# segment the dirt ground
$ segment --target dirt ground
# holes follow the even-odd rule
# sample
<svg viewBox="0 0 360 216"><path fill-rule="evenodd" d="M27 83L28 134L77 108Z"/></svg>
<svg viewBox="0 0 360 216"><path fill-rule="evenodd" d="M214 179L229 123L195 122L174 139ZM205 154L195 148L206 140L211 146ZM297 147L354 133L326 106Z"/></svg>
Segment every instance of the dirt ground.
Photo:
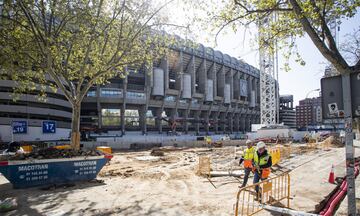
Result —
<svg viewBox="0 0 360 216"><path fill-rule="evenodd" d="M115 153L113 160L100 173L98 179L104 180L104 183L94 182L78 183L74 186L63 187L44 190L37 188L13 190L11 186L4 177L0 175L0 199L16 196L19 206L17 210L4 214L7 215L47 215L51 216L72 215L213 215L233 215L237 191L243 179L232 177L221 177L211 178L213 185L205 178L196 175L199 155L211 155L213 170L233 171L242 169L237 164L234 147L224 147L211 149L203 148L189 149L165 152L164 156L158 157L150 155L150 151L128 152ZM304 152L281 162L272 175L278 174L285 170L291 170L291 208L303 211L312 211L317 203L336 186L326 183L332 164L335 164L335 176L344 176L345 172L344 165L344 148L332 148L328 151L321 150ZM347 209L343 205L339 210L339 215L345 213L342 208ZM262 211L257 215L269 215L269 213ZM360 155L359 146L356 150L356 155ZM241 151L237 151L238 156Z"/></svg>

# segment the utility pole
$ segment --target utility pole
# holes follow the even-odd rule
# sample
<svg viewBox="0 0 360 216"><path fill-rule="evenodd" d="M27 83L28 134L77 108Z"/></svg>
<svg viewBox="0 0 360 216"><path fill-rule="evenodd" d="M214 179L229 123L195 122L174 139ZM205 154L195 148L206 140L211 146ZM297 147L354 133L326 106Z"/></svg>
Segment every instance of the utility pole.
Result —
<svg viewBox="0 0 360 216"><path fill-rule="evenodd" d="M353 140L354 138L352 124L353 119L352 115L351 92L350 79L350 74L342 74L343 101L344 105L345 131L346 132L345 137L346 164L346 171L347 187L348 209L348 216L356 216L356 208L355 185L355 177L354 170L355 166L354 151Z"/></svg>
<svg viewBox="0 0 360 216"><path fill-rule="evenodd" d="M345 131L345 141L346 163L346 171L347 187L348 209L348 216L356 216L356 207L355 184L355 174L354 170L355 166L354 151L353 141L354 137L352 123L353 121L352 112L351 89L350 74L344 74L341 76L342 82L342 89L344 109ZM339 27L336 18L329 22L330 29L333 36L335 40L337 46L339 46L339 40L337 31L339 30L340 26ZM339 74L332 64L332 74Z"/></svg>

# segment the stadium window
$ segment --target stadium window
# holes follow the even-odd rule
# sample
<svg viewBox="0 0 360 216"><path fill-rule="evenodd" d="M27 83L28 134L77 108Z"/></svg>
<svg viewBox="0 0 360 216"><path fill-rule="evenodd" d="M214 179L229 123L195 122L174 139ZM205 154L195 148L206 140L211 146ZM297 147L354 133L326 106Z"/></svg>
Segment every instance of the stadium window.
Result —
<svg viewBox="0 0 360 216"><path fill-rule="evenodd" d="M120 109L103 109L101 110L102 118L102 125L107 126L120 126L120 118L121 114Z"/></svg>

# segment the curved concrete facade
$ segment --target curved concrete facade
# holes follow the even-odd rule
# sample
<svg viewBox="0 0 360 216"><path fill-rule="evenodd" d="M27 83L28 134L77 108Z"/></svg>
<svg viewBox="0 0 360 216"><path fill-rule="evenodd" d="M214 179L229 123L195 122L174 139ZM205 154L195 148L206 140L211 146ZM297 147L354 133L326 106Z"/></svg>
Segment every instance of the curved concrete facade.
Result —
<svg viewBox="0 0 360 216"><path fill-rule="evenodd" d="M145 134L149 131L163 133L171 131L193 134L211 134L234 133L250 131L252 125L260 122L259 70L235 58L199 44L196 48L192 47L180 47L172 48L168 55L156 61L151 65L144 65L137 67L128 66L126 78L114 78L107 84L102 86L98 85L90 89L83 101L81 113L81 127L119 131L124 134L128 131L141 131ZM0 125L10 125L12 120L27 120L29 127L41 127L43 120L56 120L58 128L70 129L71 115L71 107L61 91L54 93L49 89L47 102L37 100L35 93L22 95L17 102L13 102L10 95L15 82L3 80L0 84ZM161 76L154 76L154 70L163 72Z"/></svg>
<svg viewBox="0 0 360 216"><path fill-rule="evenodd" d="M71 106L64 96L60 91L55 93L49 88L45 89L48 94L46 101L39 100L36 96L37 90L31 93L22 94L15 102L12 98L13 87L15 87L15 82L8 80L0 80L0 139L3 141L9 141L13 139L17 141L50 140L66 139L71 126L71 119L72 111ZM27 134L16 135L12 135L12 131L11 127L12 121L27 121L28 126L28 130ZM55 121L57 129L55 134L42 134L42 122L47 120Z"/></svg>
<svg viewBox="0 0 360 216"><path fill-rule="evenodd" d="M151 65L134 68L128 67L128 76L124 79L114 79L108 84L104 86L95 86L89 92L88 96L84 99L82 107L82 125L111 130L119 131L124 134L128 131L141 131L145 134L149 131L162 133L172 131L184 133L207 134L233 133L251 131L251 124L256 124L260 122L260 93L259 70L254 67L234 58L199 44L197 48L183 47L173 48L167 56L155 62ZM159 77L152 74L154 70L164 71L163 82L154 79ZM184 74L189 77L190 85L184 81ZM154 94L154 90L164 92L164 95ZM241 80L247 83L241 87ZM161 86L156 85L161 82ZM135 115L129 113L136 113Z"/></svg>

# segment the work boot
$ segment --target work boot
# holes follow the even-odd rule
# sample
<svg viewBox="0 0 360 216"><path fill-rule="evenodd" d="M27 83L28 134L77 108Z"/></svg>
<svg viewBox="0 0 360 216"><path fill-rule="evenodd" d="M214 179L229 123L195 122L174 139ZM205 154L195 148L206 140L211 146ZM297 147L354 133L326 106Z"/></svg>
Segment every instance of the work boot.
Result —
<svg viewBox="0 0 360 216"><path fill-rule="evenodd" d="M260 204L262 200L261 199L261 194L262 193L258 192L257 191L256 196L254 200L259 202Z"/></svg>

